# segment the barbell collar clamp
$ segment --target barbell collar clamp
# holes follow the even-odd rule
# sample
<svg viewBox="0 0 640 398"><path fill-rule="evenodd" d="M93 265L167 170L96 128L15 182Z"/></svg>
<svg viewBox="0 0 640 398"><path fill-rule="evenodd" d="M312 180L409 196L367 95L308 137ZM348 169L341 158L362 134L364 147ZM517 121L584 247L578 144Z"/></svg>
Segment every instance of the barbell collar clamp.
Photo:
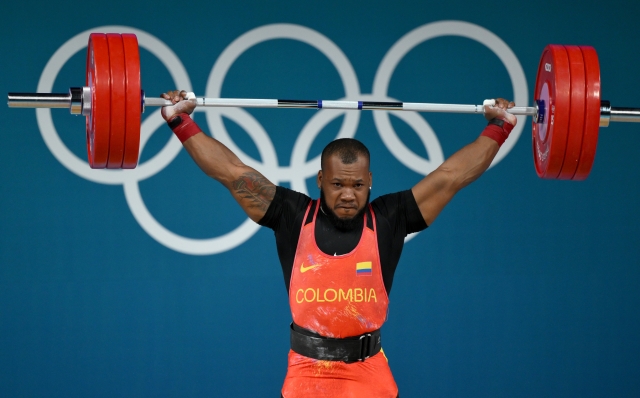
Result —
<svg viewBox="0 0 640 398"><path fill-rule="evenodd" d="M546 114L546 110L545 101L540 99L536 100L535 101L535 113L533 117L534 122L539 124L544 122Z"/></svg>
<svg viewBox="0 0 640 398"><path fill-rule="evenodd" d="M599 126L602 127L608 127L611 119L611 106L609 101L605 100L601 100L600 113L600 121Z"/></svg>

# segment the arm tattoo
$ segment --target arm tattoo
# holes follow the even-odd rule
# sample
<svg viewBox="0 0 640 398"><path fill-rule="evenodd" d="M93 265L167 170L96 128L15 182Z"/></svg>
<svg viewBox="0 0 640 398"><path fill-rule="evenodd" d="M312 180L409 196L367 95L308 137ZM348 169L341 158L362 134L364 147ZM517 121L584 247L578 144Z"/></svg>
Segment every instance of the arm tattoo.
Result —
<svg viewBox="0 0 640 398"><path fill-rule="evenodd" d="M243 199L247 199L246 203L248 208L258 208L263 211L266 211L269 205L274 198L276 187L263 176L259 173L254 171L245 173L232 183L234 194Z"/></svg>

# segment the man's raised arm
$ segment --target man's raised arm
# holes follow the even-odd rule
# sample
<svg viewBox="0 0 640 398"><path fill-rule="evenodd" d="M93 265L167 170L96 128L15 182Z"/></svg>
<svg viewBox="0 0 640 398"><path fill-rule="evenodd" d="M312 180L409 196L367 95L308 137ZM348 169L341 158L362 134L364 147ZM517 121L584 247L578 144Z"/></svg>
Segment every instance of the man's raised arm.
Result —
<svg viewBox="0 0 640 398"><path fill-rule="evenodd" d="M473 142L459 150L432 172L414 186L412 191L426 224L430 226L442 210L458 191L477 179L487 170L502 144L517 122L516 116L509 113L504 109L514 107L514 103L498 98L494 107L485 106L485 116L490 123L480 136Z"/></svg>
<svg viewBox="0 0 640 398"><path fill-rule="evenodd" d="M275 194L275 185L256 170L246 165L230 150L224 145L215 139L204 134L201 130L189 116L195 108L195 102L186 99L186 91L172 91L161 95L162 97L172 101L174 105L162 107L162 115L200 169L208 175L223 184L231 193L236 200L251 219L257 223L264 216Z"/></svg>

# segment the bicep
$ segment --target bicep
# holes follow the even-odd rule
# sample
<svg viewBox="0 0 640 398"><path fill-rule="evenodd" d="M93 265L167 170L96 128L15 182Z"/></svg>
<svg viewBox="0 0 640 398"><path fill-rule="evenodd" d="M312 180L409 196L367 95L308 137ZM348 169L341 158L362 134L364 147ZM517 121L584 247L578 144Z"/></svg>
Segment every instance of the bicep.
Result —
<svg viewBox="0 0 640 398"><path fill-rule="evenodd" d="M249 217L257 223L264 215L275 194L275 185L256 170L246 165L231 151L224 145L215 139L204 134L197 134L184 142L184 147L200 168L209 176L223 184L229 191Z"/></svg>
<svg viewBox="0 0 640 398"><path fill-rule="evenodd" d="M225 184L233 196L247 214L253 221L257 222L262 219L274 198L276 186L259 172L248 166L239 166L232 172L233 178L229 183Z"/></svg>
<svg viewBox="0 0 640 398"><path fill-rule="evenodd" d="M412 188L416 201L426 222L429 226L458 191L477 179L484 173L499 150L499 146L495 140L480 135L478 139L455 153L433 172L427 176Z"/></svg>
<svg viewBox="0 0 640 398"><path fill-rule="evenodd" d="M443 209L451 200L457 191L452 179L447 172L437 169L424 178L411 189L421 214L427 225L431 225Z"/></svg>

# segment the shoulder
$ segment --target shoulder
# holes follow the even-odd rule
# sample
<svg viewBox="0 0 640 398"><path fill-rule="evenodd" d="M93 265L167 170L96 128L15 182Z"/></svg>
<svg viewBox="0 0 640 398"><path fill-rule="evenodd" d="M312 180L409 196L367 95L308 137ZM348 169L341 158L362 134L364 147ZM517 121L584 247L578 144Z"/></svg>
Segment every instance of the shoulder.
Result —
<svg viewBox="0 0 640 398"><path fill-rule="evenodd" d="M267 210L264 217L257 223L275 230L279 228L283 223L290 224L298 215L303 216L306 209L311 201L310 197L302 193L277 185L274 197Z"/></svg>
<svg viewBox="0 0 640 398"><path fill-rule="evenodd" d="M405 227L408 233L416 232L428 228L421 214L414 196L411 190L406 190L388 194L379 197L372 201L371 205L379 223L383 221L393 226L399 224Z"/></svg>
<svg viewBox="0 0 640 398"><path fill-rule="evenodd" d="M412 193L411 190L397 192L383 195L373 200L371 204L376 214L385 215L392 215L408 205L410 206L413 204L417 205Z"/></svg>
<svg viewBox="0 0 640 398"><path fill-rule="evenodd" d="M308 195L284 187L278 186L276 188L276 193L274 197L274 201L278 200L278 205L285 206L292 209L306 211L306 208L312 199Z"/></svg>

